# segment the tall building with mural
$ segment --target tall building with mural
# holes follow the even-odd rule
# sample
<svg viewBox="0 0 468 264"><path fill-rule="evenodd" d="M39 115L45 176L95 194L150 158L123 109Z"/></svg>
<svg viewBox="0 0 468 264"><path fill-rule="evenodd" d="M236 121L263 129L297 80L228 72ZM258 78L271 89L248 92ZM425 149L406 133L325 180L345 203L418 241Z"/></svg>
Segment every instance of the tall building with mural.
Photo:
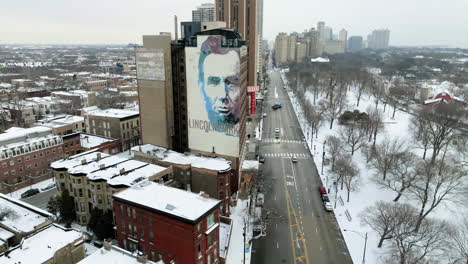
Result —
<svg viewBox="0 0 468 264"><path fill-rule="evenodd" d="M233 184L238 183L238 169L244 148L245 136L245 123L247 112L247 48L236 31L218 29L202 32L197 35L197 40L185 48L186 64L188 124L189 151L211 156L221 156L231 161L234 174Z"/></svg>

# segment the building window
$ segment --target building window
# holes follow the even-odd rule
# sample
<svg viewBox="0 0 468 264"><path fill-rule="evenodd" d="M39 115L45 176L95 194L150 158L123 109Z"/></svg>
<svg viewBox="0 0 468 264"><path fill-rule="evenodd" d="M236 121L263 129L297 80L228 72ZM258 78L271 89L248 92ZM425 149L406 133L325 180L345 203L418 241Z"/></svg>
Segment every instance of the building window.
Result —
<svg viewBox="0 0 468 264"><path fill-rule="evenodd" d="M198 244L198 257L201 258L202 256L201 244Z"/></svg>
<svg viewBox="0 0 468 264"><path fill-rule="evenodd" d="M214 226L214 213L212 213L212 214L208 216L207 221L207 228L210 228L213 224Z"/></svg>
<svg viewBox="0 0 468 264"><path fill-rule="evenodd" d="M10 166L13 166L14 164L14 160L10 160L9 162Z"/></svg>
<svg viewBox="0 0 468 264"><path fill-rule="evenodd" d="M144 240L144 230L142 227L140 231L141 232L140 235L140 239L143 240Z"/></svg>
<svg viewBox="0 0 468 264"><path fill-rule="evenodd" d="M19 162L17 163L22 163L22 159L20 158L19 157L17 161Z"/></svg>
<svg viewBox="0 0 468 264"><path fill-rule="evenodd" d="M155 253L152 249L150 252L150 257L151 261L156 261L155 257Z"/></svg>
<svg viewBox="0 0 468 264"><path fill-rule="evenodd" d="M127 241L125 238L123 241L123 245L124 249L128 250L127 249Z"/></svg>
<svg viewBox="0 0 468 264"><path fill-rule="evenodd" d="M2 164L3 169L4 168L7 167L7 163L5 162L3 163Z"/></svg>
<svg viewBox="0 0 468 264"><path fill-rule="evenodd" d="M132 208L132 211L133 219L136 219L136 212L134 208Z"/></svg>
<svg viewBox="0 0 468 264"><path fill-rule="evenodd" d="M121 220L121 232L124 233L125 233L125 224L124 220Z"/></svg>
<svg viewBox="0 0 468 264"><path fill-rule="evenodd" d="M132 228L131 224L128 224L128 233L131 237L132 235Z"/></svg>
<svg viewBox="0 0 468 264"><path fill-rule="evenodd" d="M29 161L30 160L30 156L28 156L30 155L26 156L26 161Z"/></svg>
<svg viewBox="0 0 468 264"><path fill-rule="evenodd" d="M211 256L209 253L207 256L207 264L211 264Z"/></svg>
<svg viewBox="0 0 468 264"><path fill-rule="evenodd" d="M127 215L130 219L131 215L131 211L130 207L127 207Z"/></svg>
<svg viewBox="0 0 468 264"><path fill-rule="evenodd" d="M151 227L152 223L152 216L150 215L148 215L148 225L150 225Z"/></svg>
<svg viewBox="0 0 468 264"><path fill-rule="evenodd" d="M120 215L123 216L124 215L124 211L123 206L121 203L119 207L120 209Z"/></svg>
<svg viewBox="0 0 468 264"><path fill-rule="evenodd" d="M201 234L202 228L202 223L199 223L197 226L198 235L199 234Z"/></svg>
<svg viewBox="0 0 468 264"><path fill-rule="evenodd" d="M149 241L152 242L154 241L154 235L153 231L150 231L149 234Z"/></svg>
<svg viewBox="0 0 468 264"><path fill-rule="evenodd" d="M137 226L135 225L133 225L133 233L135 237L138 237Z"/></svg>

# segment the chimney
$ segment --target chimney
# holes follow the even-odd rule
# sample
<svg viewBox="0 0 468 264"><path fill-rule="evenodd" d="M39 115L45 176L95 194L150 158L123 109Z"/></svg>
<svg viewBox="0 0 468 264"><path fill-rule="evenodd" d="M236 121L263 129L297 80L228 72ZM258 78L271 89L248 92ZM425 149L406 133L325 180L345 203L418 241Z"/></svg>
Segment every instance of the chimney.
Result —
<svg viewBox="0 0 468 264"><path fill-rule="evenodd" d="M82 159L84 160L81 160L81 165L87 164L86 163L86 159Z"/></svg>
<svg viewBox="0 0 468 264"><path fill-rule="evenodd" d="M103 241L103 245L104 249L110 251L112 247L112 241L108 239L106 239Z"/></svg>
<svg viewBox="0 0 468 264"><path fill-rule="evenodd" d="M137 255L137 262L140 263L147 263L147 256L142 253L143 252L138 252Z"/></svg>
<svg viewBox="0 0 468 264"><path fill-rule="evenodd" d="M102 158L102 156L100 152L97 153L97 158L98 160Z"/></svg>
<svg viewBox="0 0 468 264"><path fill-rule="evenodd" d="M125 172L125 168L120 169L120 173L119 171L120 175L123 175Z"/></svg>
<svg viewBox="0 0 468 264"><path fill-rule="evenodd" d="M175 31L175 42L177 42L178 38L178 22L177 22L178 20L176 15L174 15L174 25L175 29L174 27Z"/></svg>
<svg viewBox="0 0 468 264"><path fill-rule="evenodd" d="M206 192L202 192L201 191L200 196L207 199L210 197L209 194L205 193Z"/></svg>
<svg viewBox="0 0 468 264"><path fill-rule="evenodd" d="M101 170L105 168L105 164L100 164L99 167Z"/></svg>

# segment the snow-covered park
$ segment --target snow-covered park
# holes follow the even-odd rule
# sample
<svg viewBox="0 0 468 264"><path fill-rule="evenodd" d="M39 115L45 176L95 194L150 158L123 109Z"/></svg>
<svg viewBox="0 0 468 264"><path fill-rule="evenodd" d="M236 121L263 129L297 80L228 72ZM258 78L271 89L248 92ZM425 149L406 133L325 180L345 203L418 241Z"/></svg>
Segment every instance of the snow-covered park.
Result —
<svg viewBox="0 0 468 264"><path fill-rule="evenodd" d="M389 253L390 239L385 240L381 248L377 247L380 237L369 225L362 223L361 215L364 210L379 201L383 201L392 203L397 193L376 183L375 179L378 172L369 164L368 151L362 148L354 152L352 159L353 163L358 169L358 178L351 190L349 202L347 202L348 189L333 185L337 175L332 173L330 164L324 166L321 178L323 183L330 191L329 196L332 204L336 205L334 211L354 263L364 263L364 253L366 263L383 263L390 257ZM326 116L317 133L311 139L311 124L305 120L304 111L292 89L288 89L288 93L315 161L318 171L322 171L322 156L325 151L325 159L330 159L328 145L323 143L328 135L334 135L340 138L340 134L346 125L340 125L337 119L333 124L334 128L330 129L330 121ZM385 113L384 106L381 102L377 107L383 114L383 126L377 135L376 144L380 144L385 140L399 139L416 155L418 161L422 159L423 150L414 146L414 140L409 130L412 114L406 112L401 109L397 110L393 119L393 107L387 104ZM468 212L466 202L447 200L443 200L427 217L448 221L453 224L459 224L468 217ZM370 109L376 109L375 98L369 94L363 94L360 99L359 106L357 106L357 89L352 86L346 94L347 107L343 110L366 112ZM418 211L422 205L405 191L397 203L413 205ZM313 94L309 91L305 91L305 98L314 106ZM283 70L281 74L286 87L290 88ZM318 102L325 97L325 93L321 93L314 107L318 107ZM430 159L432 152L429 148L426 159ZM451 251L448 243L443 250ZM447 263L441 260L433 263ZM461 182L467 183L466 177ZM466 188L463 195L467 197ZM367 246L365 244L367 235Z"/></svg>

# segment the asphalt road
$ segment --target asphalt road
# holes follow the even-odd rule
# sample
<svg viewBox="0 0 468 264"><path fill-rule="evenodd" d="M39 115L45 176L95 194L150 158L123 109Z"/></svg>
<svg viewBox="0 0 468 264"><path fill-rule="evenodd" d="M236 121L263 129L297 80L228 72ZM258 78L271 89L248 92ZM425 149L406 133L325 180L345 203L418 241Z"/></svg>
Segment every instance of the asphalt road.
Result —
<svg viewBox="0 0 468 264"><path fill-rule="evenodd" d="M26 198L20 200L22 201L40 208L46 210L47 210L47 204L51 197L56 194L58 193L56 188L55 188L42 192L41 192L33 196Z"/></svg>
<svg viewBox="0 0 468 264"><path fill-rule="evenodd" d="M321 184L317 170L306 144L297 119L278 71L272 70L270 74L271 83L263 106L267 115L264 119L264 125L260 152L265 158L262 177L262 192L266 194L263 214L268 214L266 236L258 239L253 243L252 258L252 263L258 264L263 263L306 263L347 264L352 262L341 234L335 217L333 213L325 211L317 189ZM274 139L274 128L280 128L281 134L279 142ZM282 108L278 110L272 110L271 106L276 103L282 103ZM298 159L298 163L292 163L291 158L294 154Z"/></svg>

